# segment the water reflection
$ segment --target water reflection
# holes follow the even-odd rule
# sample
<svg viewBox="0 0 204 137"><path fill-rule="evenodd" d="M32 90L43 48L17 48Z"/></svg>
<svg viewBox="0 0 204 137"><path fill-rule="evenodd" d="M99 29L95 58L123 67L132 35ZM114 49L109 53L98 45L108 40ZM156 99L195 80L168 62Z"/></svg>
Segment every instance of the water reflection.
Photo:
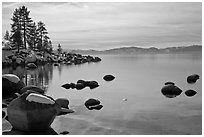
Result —
<svg viewBox="0 0 204 137"><path fill-rule="evenodd" d="M20 79L21 80L27 85L34 85L39 87L45 90L46 91L48 87L50 81L52 80L53 76L53 65L51 64L45 64L47 65L39 66L38 67L38 68L30 70L20 66L16 67L15 69L11 67L4 68L2 69L2 73L5 74L9 73L17 75Z"/></svg>

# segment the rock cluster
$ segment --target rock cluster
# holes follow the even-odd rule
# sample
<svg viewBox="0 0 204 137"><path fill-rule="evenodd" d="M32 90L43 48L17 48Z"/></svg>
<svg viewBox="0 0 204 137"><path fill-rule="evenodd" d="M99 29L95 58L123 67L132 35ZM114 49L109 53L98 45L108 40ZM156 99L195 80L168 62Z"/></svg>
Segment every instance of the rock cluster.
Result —
<svg viewBox="0 0 204 137"><path fill-rule="evenodd" d="M79 54L72 53L68 53L58 54L53 53L51 54L40 52L35 52L31 50L24 50L26 51L15 52L11 55L5 57L5 58L2 62L2 66L4 67L13 65L14 66L20 65L25 66L26 66L29 68L35 68L39 65L42 65L48 63L53 63L58 64L56 63L61 63L69 65L74 65L93 62L99 62L102 60L98 57L95 57L88 55L87 56Z"/></svg>
<svg viewBox="0 0 204 137"><path fill-rule="evenodd" d="M4 103L2 103L2 108L3 108L7 110L7 114L3 109L2 111L2 118L4 118L9 121L9 122L12 126L16 133L16 131L29 133L40 133L46 131L50 129L50 125L53 121L56 116L64 115L69 113L73 113L74 111L68 107L69 103L69 100L64 98L59 98L55 100L52 98L46 95L44 95L45 91L42 89L36 86L32 85L28 86L23 85L25 86L18 85L20 81L19 77L13 74L4 74L2 77L3 80L2 85L3 89L2 89L4 101ZM11 133L14 133L13 130ZM6 95L10 95L9 97Z"/></svg>
<svg viewBox="0 0 204 137"><path fill-rule="evenodd" d="M74 83L69 83L71 84L68 83L61 86L66 89L71 89L69 88L74 89L76 88L77 90L81 90L86 87L90 87L88 88L93 89L99 87L99 85L97 81L92 81L78 80L76 84Z"/></svg>
<svg viewBox="0 0 204 137"><path fill-rule="evenodd" d="M166 81L165 86L162 87L161 91L163 95L169 98L173 98L180 95L182 92L182 90L176 86L175 87L175 83L173 82L167 82ZM193 74L187 77L187 82L190 84L196 83L196 82L200 77L200 76L196 74ZM185 94L186 96L191 97L197 94L198 93L194 90L191 89L187 90L186 89Z"/></svg>

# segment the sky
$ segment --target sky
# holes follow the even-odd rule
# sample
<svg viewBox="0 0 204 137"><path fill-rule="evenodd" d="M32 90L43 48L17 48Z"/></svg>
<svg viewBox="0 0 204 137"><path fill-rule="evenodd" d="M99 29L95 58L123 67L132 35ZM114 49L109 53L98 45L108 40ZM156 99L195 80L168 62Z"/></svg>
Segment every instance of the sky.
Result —
<svg viewBox="0 0 204 137"><path fill-rule="evenodd" d="M2 36L5 34L6 30L11 31L11 20L14 10L19 7L25 5L30 12L30 16L35 22L42 21L44 22L48 31L48 34L52 41L54 49L59 43L63 49L90 49L101 50L119 47L128 47L132 46L143 47L153 47L162 48L174 46L189 46L195 44L202 44L202 3L198 2L194 3L190 2L186 3L182 2L181 3L177 2L170 3L166 2L163 3L155 2L101 2L92 3L94 2L80 2L76 3L70 2L28 2L26 3L2 2Z"/></svg>

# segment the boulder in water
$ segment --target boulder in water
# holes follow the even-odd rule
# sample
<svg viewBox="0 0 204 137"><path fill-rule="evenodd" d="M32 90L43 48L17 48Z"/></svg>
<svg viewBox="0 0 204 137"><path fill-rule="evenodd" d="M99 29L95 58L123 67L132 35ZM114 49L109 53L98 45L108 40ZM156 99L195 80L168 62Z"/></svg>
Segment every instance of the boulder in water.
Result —
<svg viewBox="0 0 204 137"><path fill-rule="evenodd" d="M22 81L19 80L21 79L17 78L19 77L13 74L5 74L3 75L2 76L2 92L3 98L7 98L13 96L15 92L19 93L22 88L26 86L25 85Z"/></svg>
<svg viewBox="0 0 204 137"><path fill-rule="evenodd" d="M191 97L195 95L196 93L197 95L197 92L193 90L190 89L190 90L185 91L185 95L189 97Z"/></svg>
<svg viewBox="0 0 204 137"><path fill-rule="evenodd" d="M95 57L93 60L93 62L100 62L102 60L98 57Z"/></svg>
<svg viewBox="0 0 204 137"><path fill-rule="evenodd" d="M90 98L92 99L88 99L85 103L85 106L93 106L101 104L100 103L100 101L96 99Z"/></svg>
<svg viewBox="0 0 204 137"><path fill-rule="evenodd" d="M112 75L106 75L102 78L106 81L111 81L115 79L116 78Z"/></svg>
<svg viewBox="0 0 204 137"><path fill-rule="evenodd" d="M191 84L191 83L195 83L199 78L199 75L195 74L191 75L187 77L187 82Z"/></svg>
<svg viewBox="0 0 204 137"><path fill-rule="evenodd" d="M26 66L31 69L34 69L38 67L33 63L28 63Z"/></svg>
<svg viewBox="0 0 204 137"><path fill-rule="evenodd" d="M96 109L94 110L99 110L104 106L100 105L100 101L96 99L90 98L92 99L88 99L85 103L85 106L90 110Z"/></svg>
<svg viewBox="0 0 204 137"><path fill-rule="evenodd" d="M85 84L81 83L77 83L75 86L77 90L81 90L86 87Z"/></svg>
<svg viewBox="0 0 204 137"><path fill-rule="evenodd" d="M68 104L69 106L69 100L65 98L58 98L57 100L56 98L56 103L58 103L58 105L64 108L65 108L69 109Z"/></svg>
<svg viewBox="0 0 204 137"><path fill-rule="evenodd" d="M74 89L75 87L76 89L76 84L74 83L70 83L70 88Z"/></svg>
<svg viewBox="0 0 204 137"><path fill-rule="evenodd" d="M71 85L67 83L67 84L62 85L63 88L67 89L71 88Z"/></svg>
<svg viewBox="0 0 204 137"><path fill-rule="evenodd" d="M34 132L45 131L49 128L55 117L60 111L61 107L55 102L55 100L48 96L40 94L37 93L32 91L28 91L12 101L7 108L8 118L8 119L11 124L15 129L27 132Z"/></svg>
<svg viewBox="0 0 204 137"><path fill-rule="evenodd" d="M64 131L59 133L62 135L66 135L70 133L68 131Z"/></svg>
<svg viewBox="0 0 204 137"><path fill-rule="evenodd" d="M16 63L17 65L21 65L24 64L24 60L21 58L17 57L16 59Z"/></svg>
<svg viewBox="0 0 204 137"><path fill-rule="evenodd" d="M13 74L4 74L3 73L2 78L4 78L10 81L10 82L17 83L20 81L19 77Z"/></svg>
<svg viewBox="0 0 204 137"><path fill-rule="evenodd" d="M175 85L167 84L169 85L165 85L161 90L162 94L167 97L169 98L173 98L181 94L182 92L182 90L176 86Z"/></svg>
<svg viewBox="0 0 204 137"><path fill-rule="evenodd" d="M96 81L89 81L89 82L87 86L91 89L93 89L99 86L98 82Z"/></svg>
<svg viewBox="0 0 204 137"><path fill-rule="evenodd" d="M25 63L36 63L37 59L36 55L32 53L33 54L30 54L27 56L25 61L27 62Z"/></svg>

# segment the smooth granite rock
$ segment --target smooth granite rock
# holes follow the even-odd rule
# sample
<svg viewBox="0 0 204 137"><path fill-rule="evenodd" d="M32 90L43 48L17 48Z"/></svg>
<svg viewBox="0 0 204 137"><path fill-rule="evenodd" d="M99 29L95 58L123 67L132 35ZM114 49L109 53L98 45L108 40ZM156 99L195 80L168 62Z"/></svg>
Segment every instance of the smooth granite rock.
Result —
<svg viewBox="0 0 204 137"><path fill-rule="evenodd" d="M12 101L7 107L8 119L11 124L15 129L20 130L26 132L33 132L46 131L50 126L57 114L60 112L61 108L55 101L55 100L48 96L37 93L34 91L28 91Z"/></svg>

